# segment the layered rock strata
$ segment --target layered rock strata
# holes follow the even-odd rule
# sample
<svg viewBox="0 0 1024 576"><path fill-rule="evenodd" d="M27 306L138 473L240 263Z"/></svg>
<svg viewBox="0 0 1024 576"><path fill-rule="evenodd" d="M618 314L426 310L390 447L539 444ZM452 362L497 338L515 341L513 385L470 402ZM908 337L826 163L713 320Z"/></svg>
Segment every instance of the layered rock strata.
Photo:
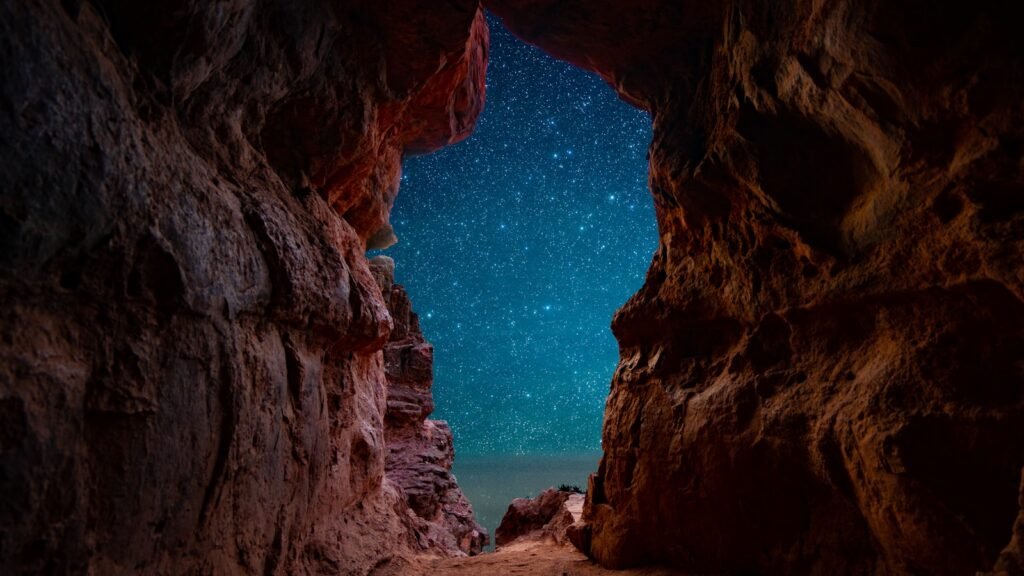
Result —
<svg viewBox="0 0 1024 576"><path fill-rule="evenodd" d="M418 546L424 550L478 554L489 541L488 531L475 521L472 507L459 488L451 472L455 456L452 433L446 422L427 418L435 408L432 394L433 364L433 347L424 339L416 313L412 311L410 299L402 286L394 283L394 262L388 257L378 256L369 262L390 310L394 325L384 351L384 362L387 384L385 423L385 443L388 449L385 466L387 480L399 488L412 513L409 517L412 530L416 533Z"/></svg>
<svg viewBox="0 0 1024 576"><path fill-rule="evenodd" d="M468 136L482 105L487 44L486 24L475 0L429 5L412 0L338 2L266 0L135 2L116 0L11 0L0 3L0 345L0 560L6 573L185 574L362 574L385 571L402 552L417 550L417 535L405 529L406 500L385 481L385 346L393 321L364 256L366 240L383 227L397 188L402 154L430 150Z"/></svg>
<svg viewBox="0 0 1024 576"><path fill-rule="evenodd" d="M512 31L555 55L602 74L627 100L652 112L650 181L661 239L643 288L616 315L612 324L622 352L604 417L604 458L588 492L589 554L609 566L663 561L696 572L782 574L967 574L991 568L1013 534L1024 455L1024 92L1024 46L1019 39L1019 7L1013 2L836 1L830 2L539 0L486 0Z"/></svg>

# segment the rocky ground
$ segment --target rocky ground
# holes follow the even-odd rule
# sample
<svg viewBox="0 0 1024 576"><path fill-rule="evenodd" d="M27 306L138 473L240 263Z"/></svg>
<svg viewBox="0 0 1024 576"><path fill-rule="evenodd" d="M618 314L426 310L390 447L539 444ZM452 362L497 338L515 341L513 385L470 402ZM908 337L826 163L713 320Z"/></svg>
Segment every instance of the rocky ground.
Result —
<svg viewBox="0 0 1024 576"><path fill-rule="evenodd" d="M522 576L596 576L605 575L628 576L682 576L681 572L660 568L644 568L621 570L612 570L600 567L570 545L561 545L548 541L534 541L512 544L493 553L467 558L429 560L410 574L418 576L477 576L481 575Z"/></svg>
<svg viewBox="0 0 1024 576"><path fill-rule="evenodd" d="M614 570L603 568L587 558L570 543L567 535L573 525L581 520L583 501L583 495L549 488L534 498L519 498L512 502L496 533L497 552L462 558L419 558L401 574L440 576L514 575L525 576L593 576L614 574L621 576L667 576L681 573L661 568Z"/></svg>

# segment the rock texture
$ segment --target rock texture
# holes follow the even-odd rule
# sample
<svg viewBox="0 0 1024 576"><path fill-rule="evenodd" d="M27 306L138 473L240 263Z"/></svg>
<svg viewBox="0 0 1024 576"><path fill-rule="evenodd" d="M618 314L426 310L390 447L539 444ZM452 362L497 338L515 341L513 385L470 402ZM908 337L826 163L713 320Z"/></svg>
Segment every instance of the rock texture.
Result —
<svg viewBox="0 0 1024 576"><path fill-rule="evenodd" d="M757 1L486 0L517 34L552 53L603 75L628 100L651 111L654 123L650 173L661 240L643 288L617 314L612 324L622 352L606 408L603 461L589 488L586 510L591 556L610 566L664 561L696 572L783 574L967 574L992 568L1013 534L1024 455L1024 70L1024 45L1018 39L1019 5L1009 1L933 3L919 0Z"/></svg>
<svg viewBox="0 0 1024 576"><path fill-rule="evenodd" d="M394 283L394 262L388 257L378 256L369 262L390 310L394 325L384 351L387 386L385 422L385 441L388 450L385 467L387 480L399 488L410 509L409 520L420 549L453 553L478 554L489 541L488 531L475 521L473 510L450 472L455 458L452 433L446 422L426 419L435 408L431 391L433 372L433 347L425 340L408 296L402 287Z"/></svg>
<svg viewBox="0 0 1024 576"><path fill-rule="evenodd" d="M334 2L269 0L134 2L119 0L11 0L0 3L0 324L0 558L6 573L185 574L357 574L386 570L397 553L416 548L416 535L405 530L406 500L385 481L385 345L392 327L391 315L364 257L366 240L383 227L397 188L402 153L423 152L467 136L483 103L487 29L475 0L437 4L408 0Z"/></svg>
<svg viewBox="0 0 1024 576"><path fill-rule="evenodd" d="M1018 574L1024 574L1024 471L1022 474L1019 503L1021 511L1014 524L1012 537L1006 548L1002 551L992 574L999 576L1012 576Z"/></svg>
<svg viewBox="0 0 1024 576"><path fill-rule="evenodd" d="M498 546L504 546L515 542L541 540L550 540L557 544L568 544L566 533L568 528L581 518L584 495L550 488L533 498L518 498L512 501L495 533L495 541Z"/></svg>
<svg viewBox="0 0 1024 576"><path fill-rule="evenodd" d="M426 416L422 390L407 386L388 408L385 353L393 321L363 252L394 241L386 222L404 154L423 152L467 136L483 103L487 29L476 2L239 0L142 3L123 0L6 0L0 8L0 383L0 563L13 573L395 573L403 552L429 545L418 521L446 524L446 483L386 480L387 434L413 429L411 411ZM698 572L782 574L956 574L1020 568L1020 486L1024 452L1024 59L1016 2L670 0L487 0L519 35L608 79L627 100L652 112L651 179L661 239L644 287L613 319L622 357L607 405L603 464L592 479L578 542L607 566L661 561ZM446 468L447 433L425 422L413 441L434 447L419 463ZM385 432L385 414L406 424Z"/></svg>

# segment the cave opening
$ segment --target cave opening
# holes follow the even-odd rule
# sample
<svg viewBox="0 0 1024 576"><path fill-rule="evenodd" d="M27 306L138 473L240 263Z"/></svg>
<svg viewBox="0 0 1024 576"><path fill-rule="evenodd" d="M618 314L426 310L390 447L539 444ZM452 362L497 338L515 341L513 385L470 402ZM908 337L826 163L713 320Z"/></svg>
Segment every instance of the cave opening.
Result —
<svg viewBox="0 0 1024 576"><path fill-rule="evenodd" d="M448 422L453 431L456 454L454 472L479 521L493 534L512 498L534 496L546 487L564 485L586 487L587 476L596 469L600 453L604 405L619 349L609 327L613 313L640 287L658 242L652 199L647 188L647 148L652 134L649 114L626 103L600 77L554 58L512 35L495 16L489 14L490 42L486 106L470 139L428 155L405 158L400 190L390 217L398 244L369 254L394 258L396 281L407 289L425 335L434 347L434 417Z"/></svg>
<svg viewBox="0 0 1024 576"><path fill-rule="evenodd" d="M1015 2L837 2L484 0L355 2L252 0L134 3L121 0L8 0L0 5L0 400L0 565L10 574L358 574L362 575L555 574L1023 574L1024 558L1024 59ZM470 137L486 99L487 25L485 5L521 38L602 78L655 117L648 178L657 210L657 252L644 179L648 118L619 101L601 81L520 44L494 21L490 102L474 138L433 156L408 159L404 189L389 223L405 150L433 151ZM557 489L508 505L521 530L500 541L494 523L509 499L551 485L582 483L600 446L603 456L586 498ZM453 432L430 413L456 427L458 478L504 550L479 556L486 538L454 476ZM393 222L401 241L386 258L366 253L390 242ZM530 471L549 475L532 487Z"/></svg>

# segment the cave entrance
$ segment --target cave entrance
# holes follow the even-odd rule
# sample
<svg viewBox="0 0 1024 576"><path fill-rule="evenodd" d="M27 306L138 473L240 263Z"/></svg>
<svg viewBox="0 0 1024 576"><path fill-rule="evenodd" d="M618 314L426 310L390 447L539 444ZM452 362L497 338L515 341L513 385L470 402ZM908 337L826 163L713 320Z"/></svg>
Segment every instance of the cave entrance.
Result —
<svg viewBox="0 0 1024 576"><path fill-rule="evenodd" d="M511 35L496 18L490 17L491 43L486 105L472 137L431 155L406 158L400 191L390 219L400 242L383 252L396 261L396 280L405 286L418 313L425 337L434 344L434 418L447 420L453 429L457 456L455 472L480 521L492 534L510 500L562 483L584 486L600 455L600 436L605 400L619 352L609 327L613 313L640 287L658 241L652 199L647 190L647 147L652 135L649 114L626 104L597 76L557 60Z"/></svg>

